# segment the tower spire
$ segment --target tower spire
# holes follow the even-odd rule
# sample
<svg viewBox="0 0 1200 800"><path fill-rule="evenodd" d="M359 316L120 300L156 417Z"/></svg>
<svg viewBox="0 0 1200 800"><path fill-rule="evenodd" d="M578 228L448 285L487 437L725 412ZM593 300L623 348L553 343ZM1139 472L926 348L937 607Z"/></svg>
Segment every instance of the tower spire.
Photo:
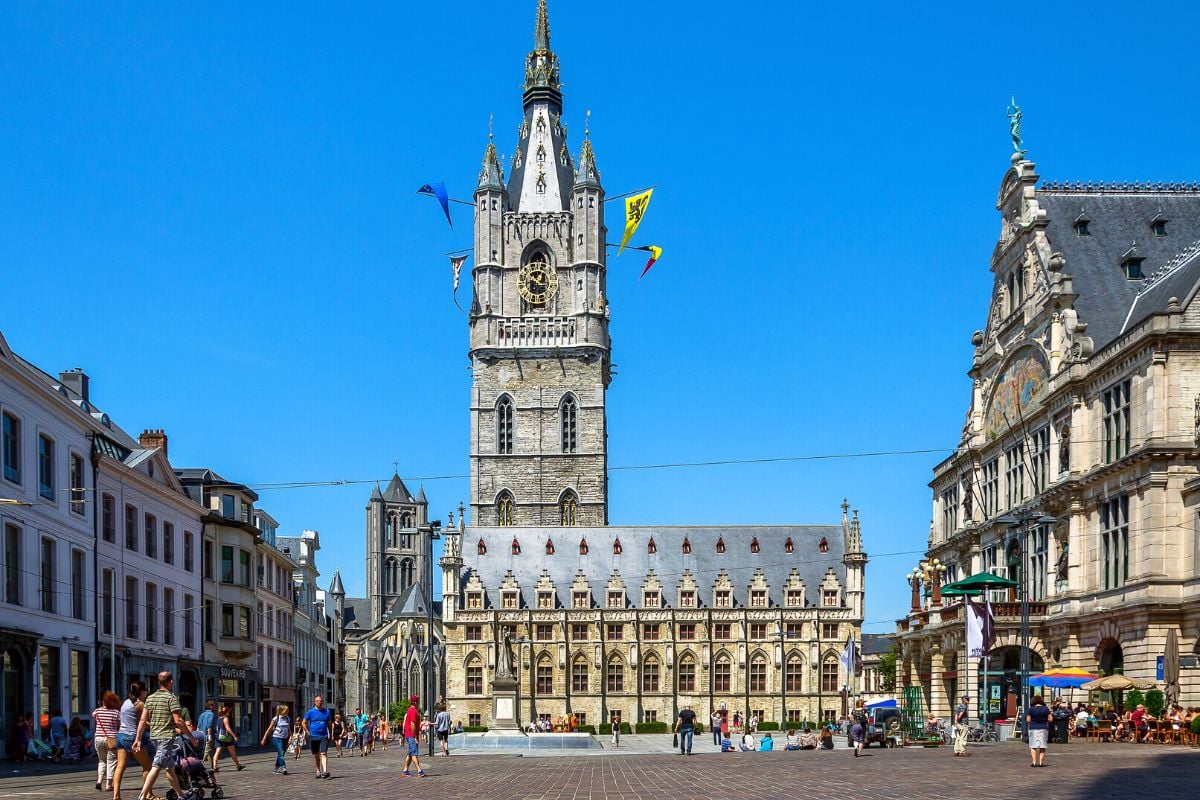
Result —
<svg viewBox="0 0 1200 800"><path fill-rule="evenodd" d="M489 140L486 148L478 181L477 189L484 189L504 191L504 176L494 143L493 120L489 114Z"/></svg>
<svg viewBox="0 0 1200 800"><path fill-rule="evenodd" d="M600 174L595 162L595 156L590 139L590 109L585 114L585 134L579 158L575 169L574 182L575 186L600 186Z"/></svg>
<svg viewBox="0 0 1200 800"><path fill-rule="evenodd" d="M548 13L546 0L539 0L536 20L535 25L535 51L539 51L550 52L550 30L548 20Z"/></svg>
<svg viewBox="0 0 1200 800"><path fill-rule="evenodd" d="M546 0L539 0L535 25L534 46L532 51L527 55L524 86L527 105L535 97L548 97L561 105L558 58L550 48L550 31Z"/></svg>

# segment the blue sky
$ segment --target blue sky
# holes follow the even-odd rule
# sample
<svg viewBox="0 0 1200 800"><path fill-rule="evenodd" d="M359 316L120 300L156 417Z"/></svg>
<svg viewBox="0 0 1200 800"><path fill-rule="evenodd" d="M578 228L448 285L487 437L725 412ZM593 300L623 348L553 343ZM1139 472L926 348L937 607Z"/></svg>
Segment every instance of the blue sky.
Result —
<svg viewBox="0 0 1200 800"><path fill-rule="evenodd" d="M1005 105L1014 94L1024 110L1026 145L1044 177L1057 179L1198 180L1195 33L1200 14L1190 5L878 5L724 4L584 3L551 2L552 44L560 56L571 147L577 154L586 110L607 192L659 185L639 238L665 248L660 264L639 284L640 253L608 262L616 369L608 401L612 466L945 448L917 455L612 472L612 523L836 523L843 495L860 511L869 553L867 630L886 631L908 601L902 575L917 561L929 528L929 469L957 442L969 398L970 333L983 324L992 279L987 264L1000 225L993 202L1010 153ZM423 482L438 517L467 497L467 473L467 326L451 302L445 252L470 245L470 219L461 207L450 231L433 202L412 193L421 183L444 179L456 197L471 194L494 111L499 151L513 153L524 56L532 41L534 0L412 4L159 4L20 2L7 6L0 25L0 275L6 300L0 327L13 348L51 373L78 365L93 377L93 399L129 431L165 427L176 466L207 466L244 483L386 479L396 458L414 490ZM371 487L363 485L263 491L261 502L288 531L319 529L325 578L339 565L352 595L363 589L363 509Z"/></svg>

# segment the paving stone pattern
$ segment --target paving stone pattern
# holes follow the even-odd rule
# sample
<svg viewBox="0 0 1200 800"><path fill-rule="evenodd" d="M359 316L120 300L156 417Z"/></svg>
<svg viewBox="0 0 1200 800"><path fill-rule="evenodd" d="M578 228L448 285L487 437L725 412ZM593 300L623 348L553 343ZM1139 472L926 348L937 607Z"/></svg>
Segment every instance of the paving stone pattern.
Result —
<svg viewBox="0 0 1200 800"><path fill-rule="evenodd" d="M403 756L398 748L364 758L330 759L331 781L314 780L308 757L289 762L289 776L272 775L270 755L245 756L249 768L242 772L222 771L227 798L297 798L320 795L426 798L479 798L483 800L627 800L638 798L719 798L723 800L812 797L963 798L1062 800L1113 797L1125 799L1200 796L1200 751L1159 746L1081 745L1051 750L1043 770L1028 767L1028 751L1018 744L973 747L971 758L954 758L949 748L874 750L856 760L849 751L746 754L701 753L690 757L660 753L623 753L549 758L509 755L456 755L423 760L428 778L402 778L399 773ZM76 769L54 773L40 767L15 772L6 764L0 779L0 800L45 797L107 799L107 795L93 790L94 773ZM127 783L124 800L136 798L136 787Z"/></svg>

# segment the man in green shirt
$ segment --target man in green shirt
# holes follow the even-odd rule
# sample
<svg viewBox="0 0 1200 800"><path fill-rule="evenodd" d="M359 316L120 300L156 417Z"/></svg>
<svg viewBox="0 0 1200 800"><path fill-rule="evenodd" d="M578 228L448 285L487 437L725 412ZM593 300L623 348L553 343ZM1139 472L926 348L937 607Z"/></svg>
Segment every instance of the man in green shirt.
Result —
<svg viewBox="0 0 1200 800"><path fill-rule="evenodd" d="M135 753L141 749L143 731L147 731L155 747L155 751L151 769L147 773L139 798L143 800L154 798L153 789L160 772L165 771L172 788L178 798L184 798L185 794L174 771L177 758L178 746L175 739L177 735L189 736L195 741L182 715L183 710L177 696L171 691L174 681L171 672L161 672L158 676L159 689L146 699L134 739L133 748Z"/></svg>

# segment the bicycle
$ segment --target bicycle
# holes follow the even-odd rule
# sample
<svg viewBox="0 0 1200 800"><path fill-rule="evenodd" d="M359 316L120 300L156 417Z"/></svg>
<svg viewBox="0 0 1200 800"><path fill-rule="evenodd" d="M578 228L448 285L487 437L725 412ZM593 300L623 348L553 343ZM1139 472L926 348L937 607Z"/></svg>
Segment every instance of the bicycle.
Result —
<svg viewBox="0 0 1200 800"><path fill-rule="evenodd" d="M984 725L974 728L968 730L967 738L968 742L977 743L990 743L999 741L997 732L993 723L985 723Z"/></svg>

